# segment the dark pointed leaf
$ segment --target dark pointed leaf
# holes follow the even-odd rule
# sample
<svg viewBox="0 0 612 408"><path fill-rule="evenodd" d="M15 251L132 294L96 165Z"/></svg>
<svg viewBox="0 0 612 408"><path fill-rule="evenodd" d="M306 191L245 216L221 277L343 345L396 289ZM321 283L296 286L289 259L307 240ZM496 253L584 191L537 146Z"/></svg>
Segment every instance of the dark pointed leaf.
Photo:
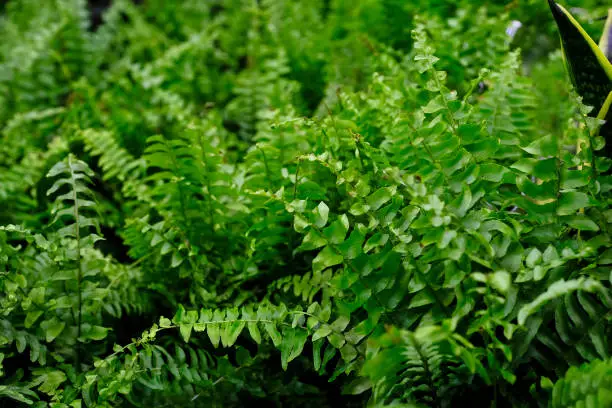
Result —
<svg viewBox="0 0 612 408"><path fill-rule="evenodd" d="M595 116L599 111L612 88L612 64L608 61L603 52L567 10L553 1L549 0L549 4L559 30L567 67L573 82L578 92L583 98L585 104L595 107Z"/></svg>

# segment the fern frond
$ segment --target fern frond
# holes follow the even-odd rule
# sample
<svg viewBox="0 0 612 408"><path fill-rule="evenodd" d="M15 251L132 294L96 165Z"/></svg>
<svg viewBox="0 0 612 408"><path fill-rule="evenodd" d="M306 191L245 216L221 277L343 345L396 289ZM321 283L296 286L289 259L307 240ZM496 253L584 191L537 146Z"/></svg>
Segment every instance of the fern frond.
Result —
<svg viewBox="0 0 612 408"><path fill-rule="evenodd" d="M115 178L122 182L137 178L143 174L145 165L144 160L135 158L118 144L111 132L107 131L100 131L93 129L87 129L82 132L82 137L85 142L87 150L93 155L99 157L99 164L104 173L103 179L107 180Z"/></svg>
<svg viewBox="0 0 612 408"><path fill-rule="evenodd" d="M315 297L320 296L319 304L327 304L334 292L335 292L331 283L333 276L331 268L326 270L318 272L309 272L303 275L294 275L281 278L276 280L268 286L268 292L267 296L274 297L277 291L290 295L308 304L314 303Z"/></svg>
<svg viewBox="0 0 612 408"><path fill-rule="evenodd" d="M146 165L145 159L139 158L135 158L126 150L121 147L111 132L91 129L87 129L80 134L85 143L86 149L90 154L98 157L99 164L103 172L103 180L116 180L121 183L121 191L127 197L134 197L142 200L146 199L146 185L142 183L140 179L144 176Z"/></svg>
<svg viewBox="0 0 612 408"><path fill-rule="evenodd" d="M413 333L402 333L388 334L374 341L382 346L379 350L374 349L374 353L363 367L363 374L371 379L373 390L373 402L382 404L394 402L439 407L452 401L453 393L458 393L461 386L469 375L469 371L455 354L441 343L430 342L417 338Z"/></svg>
<svg viewBox="0 0 612 408"><path fill-rule="evenodd" d="M586 406L601 407L612 407L612 361L608 360L596 360L590 363L577 366L571 367L562 379L555 383L551 403L551 407L556 408L566 408Z"/></svg>
<svg viewBox="0 0 612 408"><path fill-rule="evenodd" d="M526 318L540 308L544 308L533 318L539 333L530 343L517 345L518 350L522 350L537 360L553 374L562 372L567 368L567 364L576 365L597 359L607 359L612 353L612 349L609 345L607 339L611 332L611 328L609 324L609 312L612 305L612 298L609 290L596 280L581 278L568 281L558 281L552 284L546 291L530 303L523 306L519 311L519 321L524 323ZM554 356L562 352L565 358L562 364L555 364ZM516 357L522 356L518 351Z"/></svg>
<svg viewBox="0 0 612 408"><path fill-rule="evenodd" d="M96 205L89 187L93 173L86 163L79 160L71 154L66 159L57 163L49 171L46 177L57 178L47 192L48 196L58 194L55 198L55 205L52 212L54 216L53 223L63 220L65 226L58 230L59 235L64 238L68 237L75 238L79 246L93 246L96 240L102 239L98 235L91 233L90 228L99 229L98 224L95 218L86 216L87 211L96 211ZM81 239L82 229L85 233Z"/></svg>

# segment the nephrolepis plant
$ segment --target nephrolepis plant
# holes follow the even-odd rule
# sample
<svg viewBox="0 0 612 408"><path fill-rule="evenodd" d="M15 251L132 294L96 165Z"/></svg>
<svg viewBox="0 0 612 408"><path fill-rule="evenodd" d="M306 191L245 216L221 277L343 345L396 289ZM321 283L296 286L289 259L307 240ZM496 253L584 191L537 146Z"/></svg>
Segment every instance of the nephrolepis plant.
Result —
<svg viewBox="0 0 612 408"><path fill-rule="evenodd" d="M612 139L612 71L612 19L612 10L611 8L599 46L592 39L573 16L562 6L553 1L549 0L549 4L559 30L564 58L568 72L577 91L582 98L584 103L594 108L589 115L606 122L599 131L600 135L607 139ZM612 140L607 140L605 152L607 157L612 157Z"/></svg>

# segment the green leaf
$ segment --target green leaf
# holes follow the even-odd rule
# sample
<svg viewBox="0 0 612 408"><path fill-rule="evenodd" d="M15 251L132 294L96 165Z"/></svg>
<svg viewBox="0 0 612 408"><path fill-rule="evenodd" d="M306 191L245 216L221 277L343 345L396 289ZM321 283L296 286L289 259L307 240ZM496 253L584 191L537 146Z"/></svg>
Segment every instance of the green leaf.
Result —
<svg viewBox="0 0 612 408"><path fill-rule="evenodd" d="M104 327L100 326L83 325L81 339L88 339L97 341L102 340L107 336L109 329Z"/></svg>
<svg viewBox="0 0 612 408"><path fill-rule="evenodd" d="M343 360L349 362L353 360L357 357L358 353L356 349L353 345L346 343L340 348L340 352Z"/></svg>
<svg viewBox="0 0 612 408"><path fill-rule="evenodd" d="M281 362L283 370L287 369L288 364L302 353L305 343L308 337L307 331L301 328L285 327L283 330L283 340L280 346L281 356Z"/></svg>
<svg viewBox="0 0 612 408"><path fill-rule="evenodd" d="M535 248L532 248L528 253L525 259L525 264L526 262L527 267L532 268L536 266L534 265L540 264L542 259L542 253L539 249Z"/></svg>
<svg viewBox="0 0 612 408"><path fill-rule="evenodd" d="M65 323L54 317L53 319L46 320L41 323L41 327L45 333L45 337L47 342L52 342L55 338L59 336L65 327Z"/></svg>
<svg viewBox="0 0 612 408"><path fill-rule="evenodd" d="M446 107L444 103L444 101L441 95L439 95L429 101L429 103L423 108L423 112L427 113L429 114L438 112L442 110L446 109Z"/></svg>
<svg viewBox="0 0 612 408"><path fill-rule="evenodd" d="M524 158L514 163L511 167L538 178L543 181L557 180L557 158L545 159Z"/></svg>
<svg viewBox="0 0 612 408"><path fill-rule="evenodd" d="M257 314L250 308L246 307L242 309L242 318L247 321L247 328L251 337L257 344L261 344L261 334L258 325L258 320Z"/></svg>
<svg viewBox="0 0 612 408"><path fill-rule="evenodd" d="M173 268L175 268L181 265L184 259L180 253L179 251L176 251L172 253L171 266Z"/></svg>
<svg viewBox="0 0 612 408"><path fill-rule="evenodd" d="M25 350L26 346L26 343L25 332L18 332L15 339L16 343L16 347L18 352L21 353Z"/></svg>
<svg viewBox="0 0 612 408"><path fill-rule="evenodd" d="M326 245L328 241L318 230L314 229L310 229L306 235L305 235L301 245L295 251L307 251L316 249L322 247ZM327 228L332 228L333 224L332 225Z"/></svg>
<svg viewBox="0 0 612 408"><path fill-rule="evenodd" d="M324 229L323 233L328 241L333 244L339 244L344 242L347 233L349 228L349 221L347 215L343 214L335 221L329 226Z"/></svg>
<svg viewBox="0 0 612 408"><path fill-rule="evenodd" d="M185 315L185 311L184 307L180 304L179 305L177 311L175 314L175 315L172 320L175 324L179 324L182 322Z"/></svg>
<svg viewBox="0 0 612 408"><path fill-rule="evenodd" d="M312 350L313 348L313 363L315 371L319 371L321 367L321 350L324 343L324 340L320 340L318 341L313 341Z"/></svg>
<svg viewBox="0 0 612 408"><path fill-rule="evenodd" d="M12 386L10 385L0 385L0 397L7 397L17 401L22 402L29 405L33 404L35 399L39 399L35 392L26 388Z"/></svg>
<svg viewBox="0 0 612 408"><path fill-rule="evenodd" d="M381 188L369 196L368 196L366 200L370 210L375 211L379 209L383 205L389 201L396 193L397 187L393 186L391 187L385 187Z"/></svg>
<svg viewBox="0 0 612 408"><path fill-rule="evenodd" d="M357 258L363 252L362 248L364 243L367 230L362 224L357 224L354 228L349 237L349 238L339 245L338 244L338 248L342 254L344 258L349 260Z"/></svg>
<svg viewBox="0 0 612 408"><path fill-rule="evenodd" d="M312 341L315 342L320 339L326 337L330 334L332 333L332 329L329 325L325 324L323 324L320 328L315 331L312 337Z"/></svg>
<svg viewBox="0 0 612 408"><path fill-rule="evenodd" d="M216 348L217 347L222 338L227 334L222 332L226 331L225 330L225 323L211 323L207 328L210 340ZM214 311L211 322L224 322L228 320L226 311L219 309Z"/></svg>
<svg viewBox="0 0 612 408"><path fill-rule="evenodd" d="M363 249L364 252L367 253L373 249L378 247L383 246L388 242L389 236L388 234L384 234L380 232L378 232L371 237L370 237L364 246Z"/></svg>
<svg viewBox="0 0 612 408"><path fill-rule="evenodd" d="M283 339L275 324L268 322L263 323L263 324L266 331L272 340L274 345L277 347L281 346Z"/></svg>
<svg viewBox="0 0 612 408"><path fill-rule="evenodd" d="M313 212L315 216L314 219L314 224L319 228L323 228L327 223L329 215L329 208L325 203L321 201L317 207L315 208Z"/></svg>
<svg viewBox="0 0 612 408"><path fill-rule="evenodd" d="M38 287L34 288L30 291L29 298L36 304L41 306L44 304L45 292L46 291L45 287Z"/></svg>
<svg viewBox="0 0 612 408"><path fill-rule="evenodd" d="M359 216L364 214L368 212L370 208L367 204L360 202L356 202L350 207L349 212L351 214L355 216Z"/></svg>
<svg viewBox="0 0 612 408"><path fill-rule="evenodd" d="M505 294L507 293L511 286L511 275L507 272L503 271L499 271L490 275L488 279L492 287L499 291L500 293Z"/></svg>
<svg viewBox="0 0 612 408"><path fill-rule="evenodd" d="M232 346L234 344L244 328L246 324L244 321L240 320L240 316L237 310L233 309L234 310L228 310L226 317L226 319L232 322L225 324L225 326L221 337L223 345L226 347Z"/></svg>
<svg viewBox="0 0 612 408"><path fill-rule="evenodd" d="M599 231L599 227L593 220L586 216L576 215L566 219L566 223L571 227L577 230L586 231Z"/></svg>
<svg viewBox="0 0 612 408"><path fill-rule="evenodd" d="M483 163L480 167L480 176L485 180L496 183L500 182L509 171L507 168L495 163Z"/></svg>
<svg viewBox="0 0 612 408"><path fill-rule="evenodd" d="M342 334L338 333L332 333L329 337L328 335L328 340L332 346L336 348L336 349L340 349L346 342L345 338Z"/></svg>
<svg viewBox="0 0 612 408"><path fill-rule="evenodd" d="M185 312L181 305L179 308L180 314L180 323L175 318L175 322L179 324L179 331L185 342L188 342L194 325L198 319L198 312L193 310Z"/></svg>
<svg viewBox="0 0 612 408"><path fill-rule="evenodd" d="M251 336L256 343L259 344L261 343L261 336L257 323L253 322L249 322L248 324L247 322L247 327Z"/></svg>
<svg viewBox="0 0 612 408"><path fill-rule="evenodd" d="M313 273L318 273L329 267L339 264L343 262L343 257L339 254L330 246L326 246L315 258L312 262Z"/></svg>
<svg viewBox="0 0 612 408"><path fill-rule="evenodd" d="M557 156L558 152L558 145L559 143L556 136L551 135L547 135L543 137L536 140L526 147L522 148L527 152L535 156L544 157L553 156Z"/></svg>
<svg viewBox="0 0 612 408"><path fill-rule="evenodd" d="M159 322L159 326L162 328L168 328L172 326L172 322L168 319L164 317L161 317Z"/></svg>
<svg viewBox="0 0 612 408"><path fill-rule="evenodd" d="M347 316L339 316L331 325L331 329L334 331L339 332L343 332L346 328L350 322L350 318Z"/></svg>
<svg viewBox="0 0 612 408"><path fill-rule="evenodd" d="M587 194L580 192L567 192L562 194L558 202L557 213L559 215L571 215L576 213L579 209L588 207L592 205L592 201Z"/></svg>
<svg viewBox="0 0 612 408"><path fill-rule="evenodd" d="M180 333L182 337L185 342L188 342L194 325L192 324L180 324L179 327Z"/></svg>
<svg viewBox="0 0 612 408"><path fill-rule="evenodd" d="M30 328L35 322L43 313L44 312L40 310L36 310L34 311L29 311L26 316L25 320L24 325L26 328Z"/></svg>
<svg viewBox="0 0 612 408"><path fill-rule="evenodd" d="M35 384L41 384L38 388L40 391L50 395L54 394L55 390L64 382L68 379L67 378L64 372L57 370L35 370L34 373L36 377L34 381Z"/></svg>

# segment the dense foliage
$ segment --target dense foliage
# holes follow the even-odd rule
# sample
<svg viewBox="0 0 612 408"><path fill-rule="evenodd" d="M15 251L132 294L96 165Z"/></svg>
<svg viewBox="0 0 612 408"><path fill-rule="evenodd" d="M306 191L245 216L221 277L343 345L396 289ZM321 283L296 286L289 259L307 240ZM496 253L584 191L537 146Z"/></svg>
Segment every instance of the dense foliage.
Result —
<svg viewBox="0 0 612 408"><path fill-rule="evenodd" d="M85 0L11 0L3 8L0 23L0 258L0 406L67 407L157 406L161 407L262 406L529 407L612 406L611 177L597 118L573 91L563 63L555 22L546 1L338 0L255 0L113 1L99 20ZM605 24L606 1L566 2L587 32L598 39Z"/></svg>

